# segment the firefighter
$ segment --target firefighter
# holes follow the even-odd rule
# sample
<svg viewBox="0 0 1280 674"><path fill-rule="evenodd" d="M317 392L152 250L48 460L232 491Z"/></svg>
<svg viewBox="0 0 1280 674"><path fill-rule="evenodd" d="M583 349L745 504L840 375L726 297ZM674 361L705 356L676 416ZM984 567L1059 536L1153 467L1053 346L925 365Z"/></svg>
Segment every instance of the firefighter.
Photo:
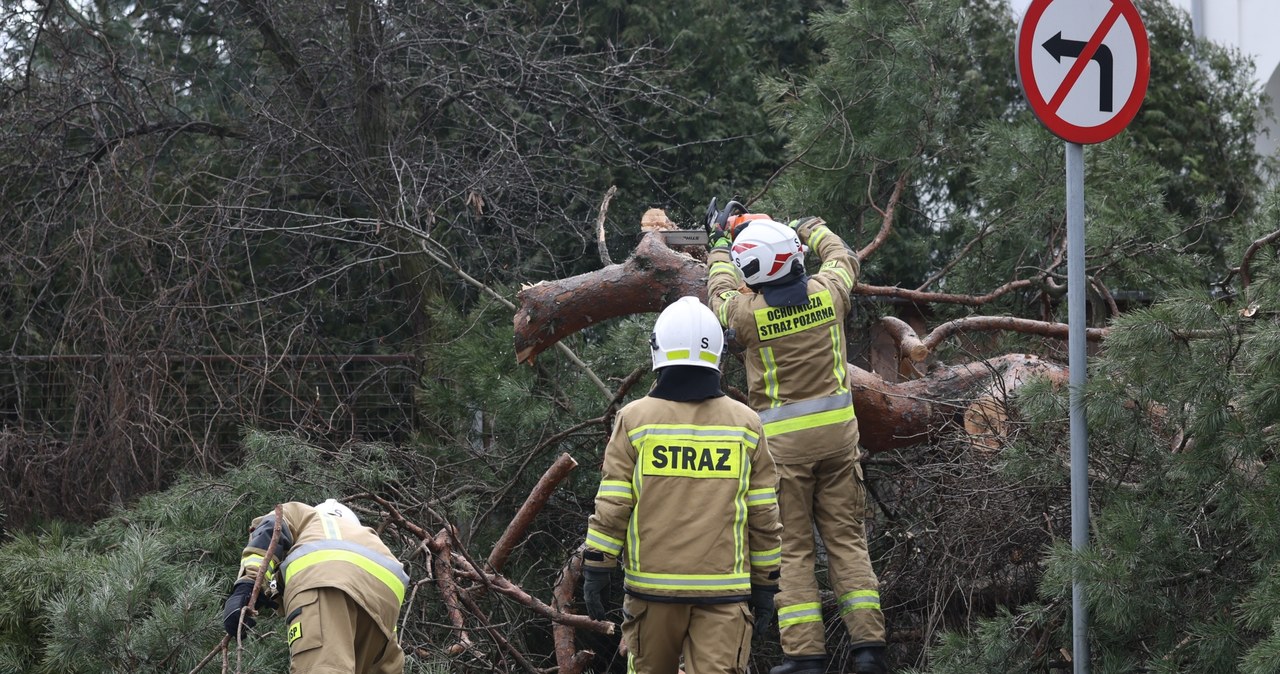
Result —
<svg viewBox="0 0 1280 674"><path fill-rule="evenodd" d="M708 291L709 304L743 350L751 406L758 411L779 473L779 506L784 529L782 567L776 612L785 659L770 674L811 674L825 671L826 661L822 608L815 573L815 524L827 551L829 580L837 595L839 612L852 641L855 673L880 674L886 671L883 659L885 632L876 578L870 563L864 528L865 490L859 458L859 434L847 371L844 325L859 270L858 260L820 218L808 217L784 225L762 214L749 214L737 201L717 212L714 200L707 216L711 227ZM805 275L804 244L819 255L820 271L812 277Z"/></svg>
<svg viewBox="0 0 1280 674"><path fill-rule="evenodd" d="M675 674L682 656L685 669L693 674L745 673L755 625L767 626L771 620L781 554L775 468L756 412L722 393L719 368L725 335L713 313L695 297L684 297L667 307L657 318L650 339L655 384L647 396L629 403L619 411L605 452L595 511L588 523L584 555L584 599L590 616L606 619L605 597L613 569L621 555L624 573L623 634L629 673Z"/></svg>
<svg viewBox="0 0 1280 674"><path fill-rule="evenodd" d="M364 674L403 674L404 658L396 637L396 622L409 580L402 566L372 529L363 527L354 512L333 498L313 507L296 501L283 504L277 546L266 571L256 609L271 608L282 598L281 613L286 616L286 633L289 645L291 674L342 672ZM256 622L246 607L276 525L274 511L252 521L248 545L243 549L239 576L224 606L222 623L233 640L241 634L242 626L253 627Z"/></svg>

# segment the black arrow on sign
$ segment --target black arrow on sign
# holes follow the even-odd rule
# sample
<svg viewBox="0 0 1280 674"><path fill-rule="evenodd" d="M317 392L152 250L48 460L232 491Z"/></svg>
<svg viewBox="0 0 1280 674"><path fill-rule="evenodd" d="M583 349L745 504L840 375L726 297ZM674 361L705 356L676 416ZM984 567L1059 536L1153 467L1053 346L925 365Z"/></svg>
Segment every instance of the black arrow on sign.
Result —
<svg viewBox="0 0 1280 674"><path fill-rule="evenodd" d="M1111 51L1105 44L1100 44L1090 59L1097 62L1100 68L1100 85L1099 110L1105 112L1111 112L1113 105L1113 59ZM1061 31L1056 34L1042 45L1048 53L1054 57L1057 62L1061 62L1062 57L1078 58L1086 46L1085 42L1063 39Z"/></svg>

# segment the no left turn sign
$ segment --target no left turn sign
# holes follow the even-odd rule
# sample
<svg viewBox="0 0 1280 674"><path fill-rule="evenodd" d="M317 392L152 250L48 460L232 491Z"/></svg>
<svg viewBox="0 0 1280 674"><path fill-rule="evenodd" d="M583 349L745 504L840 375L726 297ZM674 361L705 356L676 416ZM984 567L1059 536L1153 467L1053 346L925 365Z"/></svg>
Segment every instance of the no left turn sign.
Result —
<svg viewBox="0 0 1280 674"><path fill-rule="evenodd" d="M1033 0L1019 25L1016 49L1016 61L1020 85L1034 113L1049 130L1066 141L1083 144L1102 142L1116 135L1132 121L1143 101L1149 80L1149 46L1145 28L1131 0Z"/></svg>

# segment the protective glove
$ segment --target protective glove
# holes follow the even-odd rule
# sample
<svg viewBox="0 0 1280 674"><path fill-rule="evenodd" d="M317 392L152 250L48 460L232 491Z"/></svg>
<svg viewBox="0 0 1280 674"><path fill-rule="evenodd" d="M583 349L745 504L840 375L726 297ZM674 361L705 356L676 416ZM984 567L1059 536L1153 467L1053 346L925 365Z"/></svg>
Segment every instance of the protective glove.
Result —
<svg viewBox="0 0 1280 674"><path fill-rule="evenodd" d="M805 216L800 218L791 220L787 225L796 231L802 243L807 245L809 236L812 230L818 226L825 224L824 219L814 216Z"/></svg>
<svg viewBox="0 0 1280 674"><path fill-rule="evenodd" d="M223 615L223 625L225 630L232 638L236 638L239 627L241 610L248 604L253 588L253 584L249 582L238 582L224 604ZM276 608L276 602L260 592L256 603L255 610L272 609ZM257 623L252 612L245 612L243 623L246 628L253 628Z"/></svg>
<svg viewBox="0 0 1280 674"><path fill-rule="evenodd" d="M766 633L775 616L775 596L778 591L778 587L773 585L764 585L752 584L749 605L754 615L754 635L762 635Z"/></svg>
<svg viewBox="0 0 1280 674"><path fill-rule="evenodd" d="M732 200L722 209L717 208L717 198L712 198L707 210L704 223L708 233L708 248L712 250L719 248L728 248L732 241L745 225L745 221L738 222L736 227L730 224L732 217L746 213L746 208L738 201Z"/></svg>
<svg viewBox="0 0 1280 674"><path fill-rule="evenodd" d="M732 236L729 232L719 228L715 228L710 233L708 237L708 250L727 249L731 246Z"/></svg>
<svg viewBox="0 0 1280 674"><path fill-rule="evenodd" d="M252 589L252 583L237 583L229 597L225 601L223 611L223 625L225 630L233 639L237 638L240 624L241 611L248 605ZM244 627L251 628L257 623L251 612L245 612L243 619Z"/></svg>
<svg viewBox="0 0 1280 674"><path fill-rule="evenodd" d="M611 574L609 570L597 567L583 566L583 594L588 614L594 620L607 620L606 608L611 580Z"/></svg>

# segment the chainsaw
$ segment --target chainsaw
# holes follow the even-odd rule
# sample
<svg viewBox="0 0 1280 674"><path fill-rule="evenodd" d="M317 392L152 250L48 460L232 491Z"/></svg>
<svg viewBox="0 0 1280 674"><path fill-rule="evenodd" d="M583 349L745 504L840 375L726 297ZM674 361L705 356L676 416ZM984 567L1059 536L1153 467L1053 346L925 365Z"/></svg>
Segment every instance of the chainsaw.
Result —
<svg viewBox="0 0 1280 674"><path fill-rule="evenodd" d="M747 210L743 204L735 200L730 200L722 209L718 207L717 199L713 196L706 211L702 230L665 230L659 232L668 246L704 246L708 243L712 229L730 229L729 223L732 218L746 214Z"/></svg>

